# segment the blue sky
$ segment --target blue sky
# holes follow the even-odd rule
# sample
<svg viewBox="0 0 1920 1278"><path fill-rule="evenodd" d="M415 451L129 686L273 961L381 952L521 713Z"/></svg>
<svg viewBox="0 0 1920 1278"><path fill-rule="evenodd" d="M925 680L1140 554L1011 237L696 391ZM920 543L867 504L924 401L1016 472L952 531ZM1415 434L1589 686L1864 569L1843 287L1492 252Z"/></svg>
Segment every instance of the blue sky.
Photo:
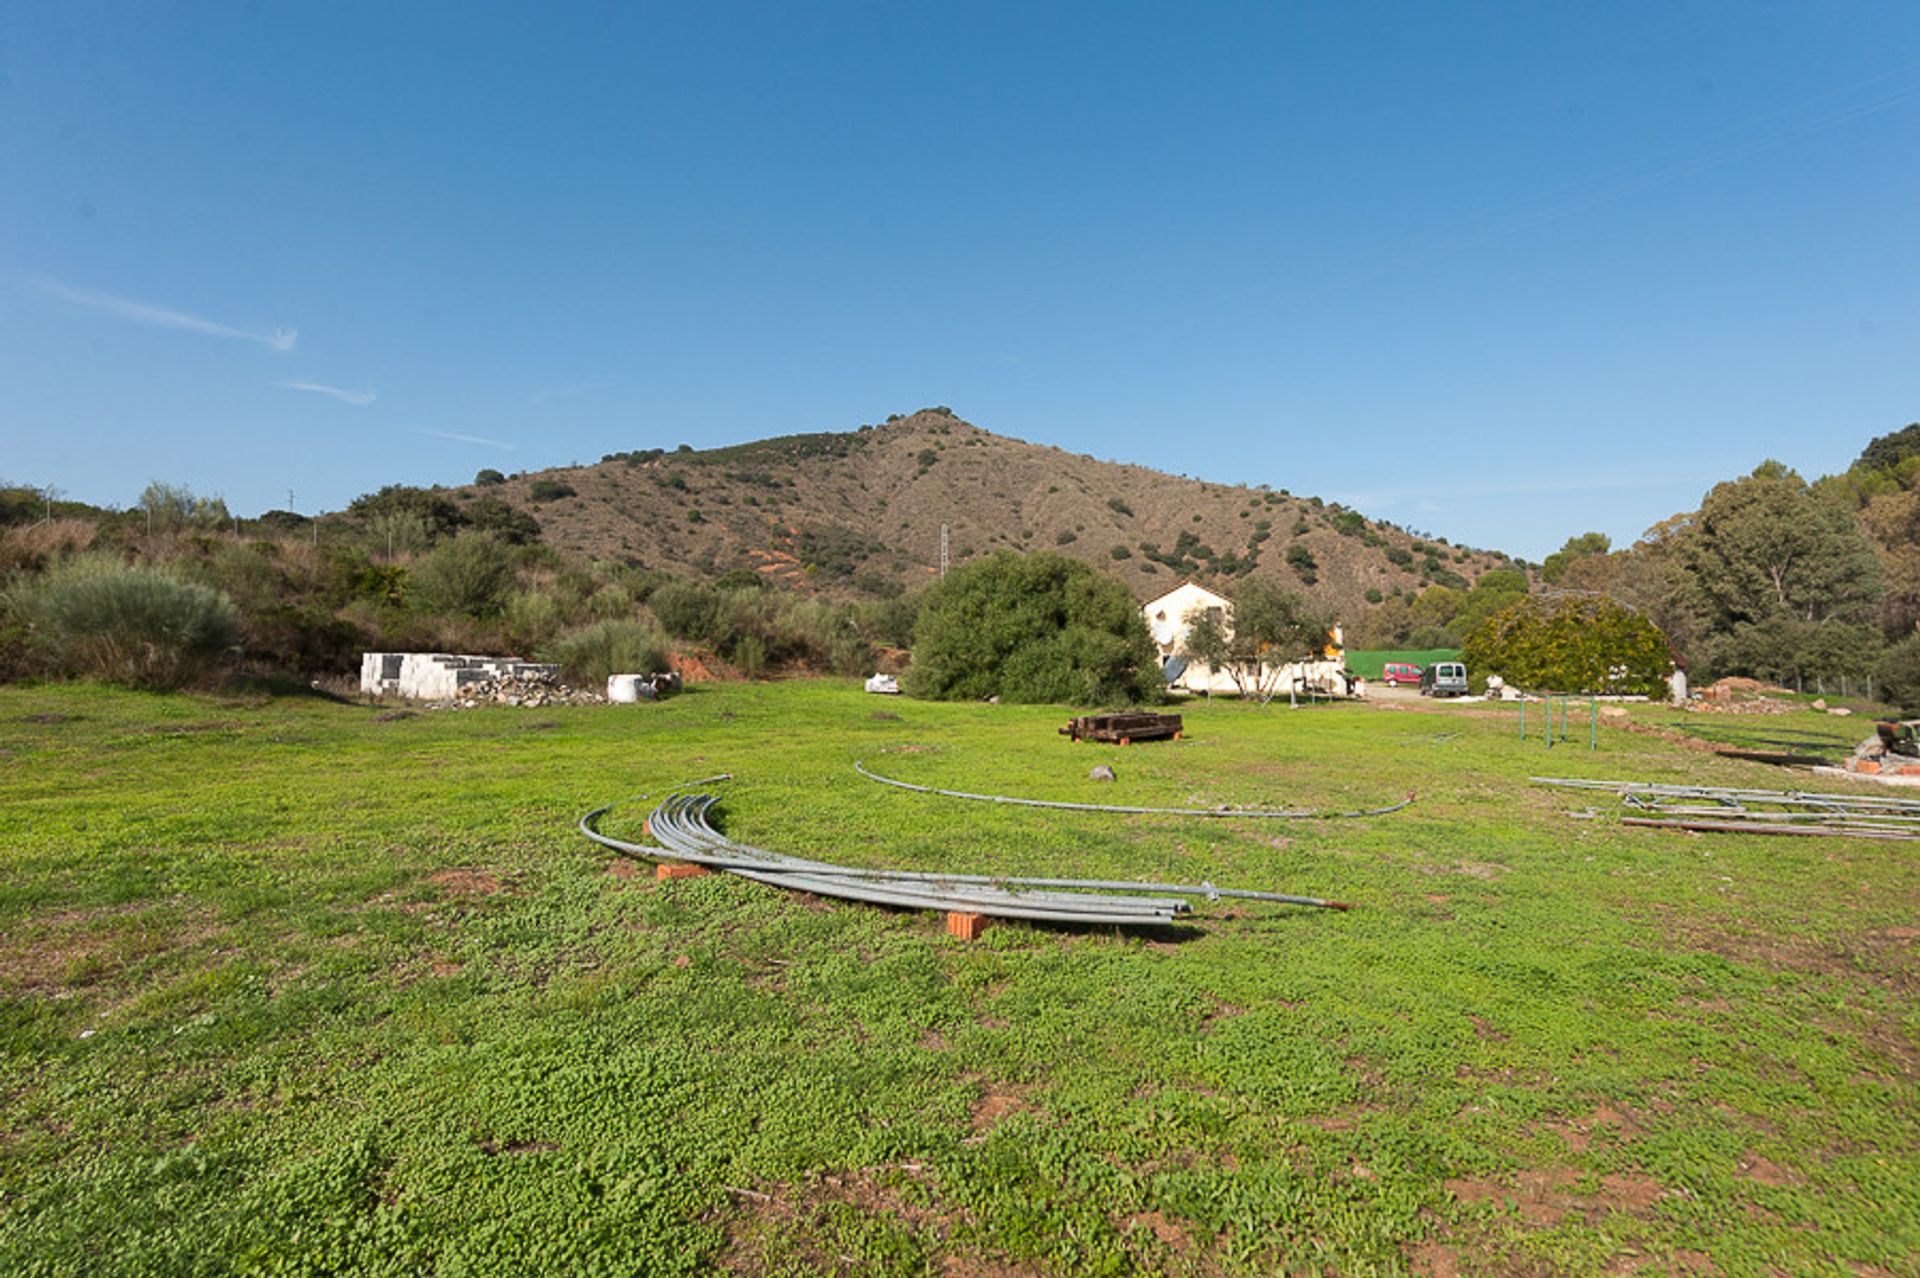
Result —
<svg viewBox="0 0 1920 1278"><path fill-rule="evenodd" d="M1537 558L1589 527L1623 541L1770 455L1810 475L1843 468L1869 439L1920 417L1920 4L1000 5L118 5L15 2L0 19L0 477L124 505L152 478L224 495L237 511L333 509L383 482L464 482L477 468L535 469L634 448L845 428L938 403L996 432L1211 479L1316 493L1441 536Z"/></svg>

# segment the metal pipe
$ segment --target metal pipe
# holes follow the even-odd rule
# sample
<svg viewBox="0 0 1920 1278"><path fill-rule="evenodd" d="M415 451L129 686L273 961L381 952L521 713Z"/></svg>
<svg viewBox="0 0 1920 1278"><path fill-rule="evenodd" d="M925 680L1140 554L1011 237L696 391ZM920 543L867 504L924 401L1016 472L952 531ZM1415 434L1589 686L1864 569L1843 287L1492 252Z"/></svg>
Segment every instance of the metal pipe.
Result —
<svg viewBox="0 0 1920 1278"><path fill-rule="evenodd" d="M1691 831L1777 835L1836 835L1893 840L1920 840L1920 832L1872 827L1841 825L1771 825L1748 821L1712 821L1689 819L1659 819L1639 817L1625 817L1622 824L1633 826L1680 829Z"/></svg>
<svg viewBox="0 0 1920 1278"><path fill-rule="evenodd" d="M969 912L1030 920L1125 925L1165 924L1189 909L1183 901L1160 902L1087 896L1072 898L1040 893L1021 894L1001 891L923 892L877 886L850 874L821 874L748 860L729 866L724 859L699 850L715 839L728 844L684 805L673 811L664 806L655 813L663 840L677 858L718 866L747 879L793 890L906 907Z"/></svg>
<svg viewBox="0 0 1920 1278"><path fill-rule="evenodd" d="M1180 885L863 869L807 860L735 842L712 827L706 818L717 798L680 792L667 795L648 818L647 830L662 846L657 849L614 838L598 830L598 820L618 803L597 808L580 818L579 830L598 844L636 856L657 858L663 850L672 858L725 870L756 882L833 897L910 908L957 911L1028 920L1123 926L1166 925L1192 909L1180 896L1260 900L1341 909L1347 905L1309 897L1218 888L1210 884ZM1093 888L1109 892L1168 893L1168 897L1115 896L1086 892L1050 891L1046 888Z"/></svg>
<svg viewBox="0 0 1920 1278"><path fill-rule="evenodd" d="M1691 786L1643 782L1546 777L1529 777L1531 783L1566 788L1608 791L1623 796L1636 794L1678 798L1726 798L1748 802L1821 806L1836 809L1880 809L1890 811L1920 813L1920 799L1819 792L1765 790L1730 787Z"/></svg>
<svg viewBox="0 0 1920 1278"><path fill-rule="evenodd" d="M1331 819L1370 817L1399 811L1414 802L1418 795L1410 791L1406 800L1386 807L1335 812L1319 812L1266 809L1202 809L1107 805L961 792L910 783L878 774L866 769L862 760L855 760L856 772L868 779L904 790L966 800L1051 809L1137 815L1162 815L1213 818L1295 819Z"/></svg>
<svg viewBox="0 0 1920 1278"><path fill-rule="evenodd" d="M795 882L792 876L858 880L893 877L886 874L780 857L736 844L712 829L704 820L705 806L713 801L705 795L699 798L707 801L698 806L683 805L673 812L660 808L650 820L661 829L662 842L672 841L677 856L729 870L747 869L754 876L767 876L767 881ZM993 897L1015 897L1024 905L1042 904L1078 913L1099 907L1101 912L1176 913L1189 909L1185 901L1102 897L1043 892L1008 893L996 892ZM962 891L941 894L972 899L981 894ZM730 859L728 853L749 852L759 854L745 859ZM940 882L935 877L919 881Z"/></svg>

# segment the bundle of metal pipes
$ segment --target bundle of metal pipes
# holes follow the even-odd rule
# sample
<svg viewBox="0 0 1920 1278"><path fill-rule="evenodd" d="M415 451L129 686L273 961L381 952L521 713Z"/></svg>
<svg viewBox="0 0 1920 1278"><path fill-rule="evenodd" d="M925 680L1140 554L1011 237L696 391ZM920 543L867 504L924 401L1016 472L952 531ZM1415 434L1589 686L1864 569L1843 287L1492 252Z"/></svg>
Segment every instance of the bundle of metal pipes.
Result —
<svg viewBox="0 0 1920 1278"><path fill-rule="evenodd" d="M1626 806L1654 815L1624 817L1624 825L1712 832L1781 835L1838 835L1893 840L1920 839L1920 801L1875 795L1843 794L1535 777L1534 784L1617 793Z"/></svg>
<svg viewBox="0 0 1920 1278"><path fill-rule="evenodd" d="M842 866L778 853L731 840L714 828L707 818L718 799L710 794L681 792L661 800L647 820L646 831L660 846L650 847L613 838L597 830L598 820L615 805L599 808L580 819L579 828L588 838L617 851L650 859L669 859L721 870L757 882L820 895L884 905L1034 921L1111 926L1164 926L1191 912L1190 898L1253 900L1345 910L1344 903L1287 894L1218 888L1209 883L1195 885L890 870Z"/></svg>

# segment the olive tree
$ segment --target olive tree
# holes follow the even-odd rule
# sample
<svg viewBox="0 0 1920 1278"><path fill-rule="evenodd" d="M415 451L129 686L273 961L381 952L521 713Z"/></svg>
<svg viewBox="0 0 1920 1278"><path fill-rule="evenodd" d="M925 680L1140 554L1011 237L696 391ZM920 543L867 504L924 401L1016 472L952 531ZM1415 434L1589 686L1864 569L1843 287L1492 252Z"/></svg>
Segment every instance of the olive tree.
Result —
<svg viewBox="0 0 1920 1278"><path fill-rule="evenodd" d="M910 695L943 701L999 697L1008 701L1103 705L1141 701L1158 693L1160 683L1144 618L1125 586L1076 560L1046 551L1027 555L1001 551L958 568L927 592L917 620L912 660L903 685Z"/></svg>

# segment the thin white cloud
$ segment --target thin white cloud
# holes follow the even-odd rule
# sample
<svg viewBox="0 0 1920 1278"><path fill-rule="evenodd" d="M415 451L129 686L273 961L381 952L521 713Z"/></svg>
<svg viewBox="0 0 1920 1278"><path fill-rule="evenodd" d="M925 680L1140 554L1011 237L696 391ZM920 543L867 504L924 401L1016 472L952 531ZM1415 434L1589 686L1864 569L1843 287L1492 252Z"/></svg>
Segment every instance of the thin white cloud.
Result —
<svg viewBox="0 0 1920 1278"><path fill-rule="evenodd" d="M282 353L293 350L298 330L277 328L269 332L244 330L160 305L122 297L94 290L72 287L50 277L42 281L43 288L52 295L71 304L146 325L256 343Z"/></svg>
<svg viewBox="0 0 1920 1278"><path fill-rule="evenodd" d="M377 395L371 388L357 391L309 381L287 380L272 383L279 387L325 395L357 407L364 407L376 401Z"/></svg>
<svg viewBox="0 0 1920 1278"><path fill-rule="evenodd" d="M596 383L571 383L544 388L527 397L523 402L524 406L535 407L559 399L572 397L593 386Z"/></svg>
<svg viewBox="0 0 1920 1278"><path fill-rule="evenodd" d="M458 442L494 448L506 451L513 451L517 449L517 444L488 438L458 433L424 429L415 429L410 433Z"/></svg>

